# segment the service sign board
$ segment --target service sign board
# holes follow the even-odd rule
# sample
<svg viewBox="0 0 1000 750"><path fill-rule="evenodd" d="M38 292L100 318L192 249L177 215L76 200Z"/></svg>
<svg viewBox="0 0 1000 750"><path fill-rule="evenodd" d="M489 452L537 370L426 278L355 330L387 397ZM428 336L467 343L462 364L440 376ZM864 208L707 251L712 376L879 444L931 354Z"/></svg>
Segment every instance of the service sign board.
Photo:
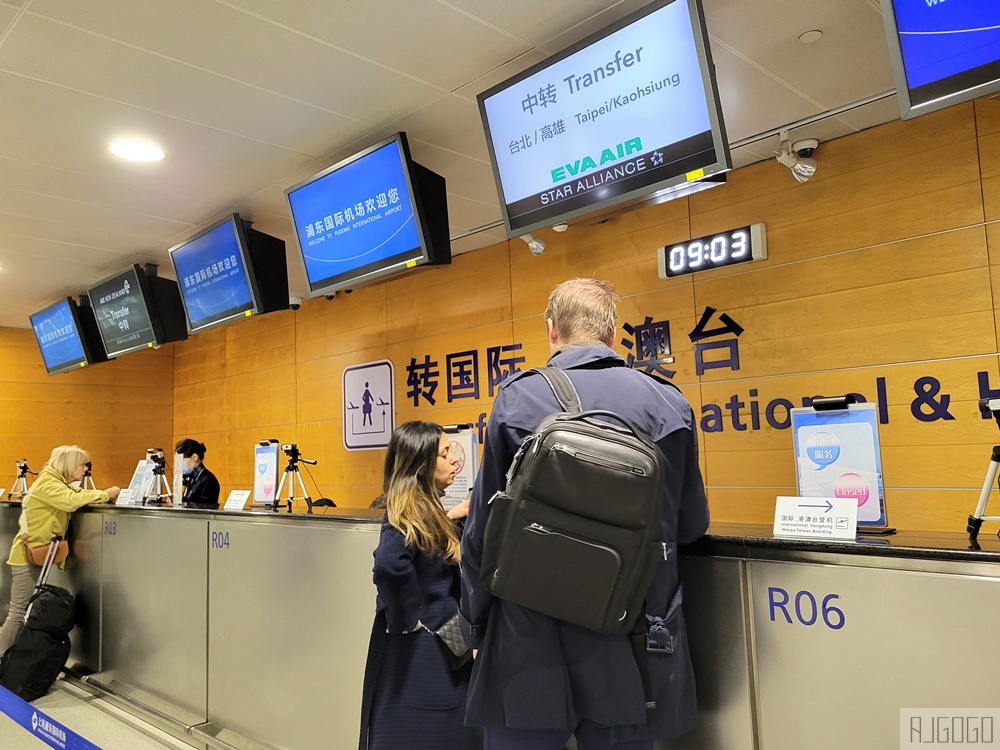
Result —
<svg viewBox="0 0 1000 750"><path fill-rule="evenodd" d="M127 490L123 490L115 505L141 505L143 498L147 496L155 478L153 473L155 462L148 459L143 459L138 462Z"/></svg>
<svg viewBox="0 0 1000 750"><path fill-rule="evenodd" d="M246 503L250 496L251 490L232 490L223 507L223 511L241 511L245 508Z"/></svg>
<svg viewBox="0 0 1000 750"><path fill-rule="evenodd" d="M278 481L278 463L279 443L270 443L266 445L254 445L254 460L255 474L253 494L253 503L267 505L273 504Z"/></svg>
<svg viewBox="0 0 1000 750"><path fill-rule="evenodd" d="M254 308L248 273L244 263L233 221L230 220L171 251L171 256L191 330L197 330L234 317L249 314Z"/></svg>
<svg viewBox="0 0 1000 750"><path fill-rule="evenodd" d="M47 371L51 372L86 365L86 359L80 334L73 316L69 301L63 301L34 315L30 319Z"/></svg>
<svg viewBox="0 0 1000 750"><path fill-rule="evenodd" d="M791 409L791 415L797 470L798 495L806 497L852 499L858 506L858 522L862 525L884 525L886 521L876 411L875 404L851 404L847 409L817 411L811 408Z"/></svg>
<svg viewBox="0 0 1000 750"><path fill-rule="evenodd" d="M451 451L459 460L457 467L458 472L453 483L446 491L441 501L446 509L450 509L464 501L471 491L478 471L478 442L475 430L467 429L448 435L451 445Z"/></svg>
<svg viewBox="0 0 1000 750"><path fill-rule="evenodd" d="M394 369L390 360L379 360L345 368L343 376L343 427L344 445L349 450L386 449L395 426L395 404L393 383Z"/></svg>
<svg viewBox="0 0 1000 750"><path fill-rule="evenodd" d="M375 270L389 259L397 259L400 264L415 263L424 258L400 142L394 139L385 145L346 163L339 164L317 179L288 191L288 199L311 291L335 287L341 277L358 275Z"/></svg>
<svg viewBox="0 0 1000 750"><path fill-rule="evenodd" d="M780 495L776 500L773 533L775 537L854 541L856 537L857 516L858 510L856 502L851 498L789 497Z"/></svg>
<svg viewBox="0 0 1000 750"><path fill-rule="evenodd" d="M102 339L109 357L114 356L156 344L155 336L135 268L130 269L90 289L88 293L99 325Z"/></svg>
<svg viewBox="0 0 1000 750"><path fill-rule="evenodd" d="M482 94L481 102L512 234L544 224L547 220L667 180L682 176L717 163L709 106L688 1L676 0L498 92Z"/></svg>

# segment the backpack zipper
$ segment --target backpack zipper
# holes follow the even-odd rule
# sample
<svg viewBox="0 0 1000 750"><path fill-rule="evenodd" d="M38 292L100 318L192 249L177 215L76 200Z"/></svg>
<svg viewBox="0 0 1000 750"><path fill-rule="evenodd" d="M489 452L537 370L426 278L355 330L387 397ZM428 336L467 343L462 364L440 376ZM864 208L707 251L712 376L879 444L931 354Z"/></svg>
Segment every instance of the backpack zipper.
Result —
<svg viewBox="0 0 1000 750"><path fill-rule="evenodd" d="M566 539L611 553L620 563L621 557L616 550L609 546L557 531L551 529L538 523L532 522L524 530L538 534L559 536Z"/></svg>
<svg viewBox="0 0 1000 750"><path fill-rule="evenodd" d="M640 476L646 476L645 470L640 467L633 466L629 464L605 458L570 448L571 447L558 443L552 445L551 450L565 453L575 458L600 466L608 466L613 468Z"/></svg>

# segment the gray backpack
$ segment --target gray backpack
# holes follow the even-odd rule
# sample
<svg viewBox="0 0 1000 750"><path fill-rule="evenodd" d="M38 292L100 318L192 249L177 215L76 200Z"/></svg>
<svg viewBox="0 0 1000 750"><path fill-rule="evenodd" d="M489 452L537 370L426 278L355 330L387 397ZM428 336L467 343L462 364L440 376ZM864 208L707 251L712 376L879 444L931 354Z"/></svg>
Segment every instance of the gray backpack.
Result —
<svg viewBox="0 0 1000 750"><path fill-rule="evenodd" d="M645 633L644 602L663 549L659 536L663 497L663 457L658 447L618 414L602 410L582 411L579 396L567 375L556 367L533 369L548 382L563 410L547 417L521 445L507 474L506 490L494 494L485 531L482 572L482 580L494 596L603 634L627 634L642 620L641 632Z"/></svg>

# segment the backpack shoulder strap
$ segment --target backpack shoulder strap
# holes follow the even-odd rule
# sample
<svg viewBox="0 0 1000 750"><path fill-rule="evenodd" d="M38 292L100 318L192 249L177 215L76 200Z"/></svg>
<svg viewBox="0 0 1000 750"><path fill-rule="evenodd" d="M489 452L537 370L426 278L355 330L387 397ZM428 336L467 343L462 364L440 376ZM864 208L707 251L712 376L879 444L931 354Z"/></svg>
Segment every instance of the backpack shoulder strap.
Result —
<svg viewBox="0 0 1000 750"><path fill-rule="evenodd" d="M542 375L552 390L563 411L574 414L582 412L581 402L578 394L570 379L560 368L546 366L534 369L538 374Z"/></svg>

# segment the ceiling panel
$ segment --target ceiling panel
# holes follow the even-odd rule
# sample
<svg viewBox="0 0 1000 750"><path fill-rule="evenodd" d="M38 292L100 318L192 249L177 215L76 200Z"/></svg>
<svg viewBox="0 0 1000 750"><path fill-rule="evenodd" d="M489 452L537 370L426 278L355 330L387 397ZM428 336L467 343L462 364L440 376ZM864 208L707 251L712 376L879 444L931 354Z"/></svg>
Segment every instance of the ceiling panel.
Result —
<svg viewBox="0 0 1000 750"><path fill-rule="evenodd" d="M557 33L537 46L548 55L562 51L592 34L598 32L623 17L648 5L649 0L622 0L611 5L600 13L585 18L577 16L578 20L563 31Z"/></svg>
<svg viewBox="0 0 1000 750"><path fill-rule="evenodd" d="M22 21L0 49L0 69L167 115L304 153L320 156L331 141L357 137L368 128L365 123L323 110L116 42L29 14ZM124 75L126 71L143 71L142 75Z"/></svg>
<svg viewBox="0 0 1000 750"><path fill-rule="evenodd" d="M211 200L221 195L241 194L268 182L262 175L288 169L307 158L298 153L159 114L141 110L7 73L0 73L0 101L18 101L18 107L0 107L0 156L53 165L76 171L103 175L143 187L157 187ZM167 159L155 165L128 164L111 156L106 147L112 140L124 135L139 135L161 144L167 152Z"/></svg>
<svg viewBox="0 0 1000 750"><path fill-rule="evenodd" d="M18 15L18 10L9 6L0 5L0 38L4 34Z"/></svg>
<svg viewBox="0 0 1000 750"><path fill-rule="evenodd" d="M723 45L714 45L713 54L716 68L719 94L729 141L734 142L774 127L776 123L792 122L817 113L820 108L755 66L750 65Z"/></svg>
<svg viewBox="0 0 1000 750"><path fill-rule="evenodd" d="M565 33L565 17L589 18L600 15L605 19L608 3L604 0L553 0L543 3L533 0L506 0L501 3L490 0L441 0L442 4L459 8L508 33L533 45L541 45L547 40ZM601 26L606 25L607 21L602 21Z"/></svg>
<svg viewBox="0 0 1000 750"><path fill-rule="evenodd" d="M440 95L441 89L337 49L319 41L223 4L206 0L131 0L125 3L87 2L64 2L60 0L33 0L31 11L219 74L294 98L302 102L372 123L400 116L422 105L432 96Z"/></svg>
<svg viewBox="0 0 1000 750"><path fill-rule="evenodd" d="M99 254L104 251L111 251L117 254L126 253L148 252L160 244L140 235L129 234L118 227L100 227L84 226L63 220L57 213L46 219L0 212L0 258L8 257L16 250L18 240L10 238L41 239L83 248L82 254ZM0 265L6 264L0 259Z"/></svg>
<svg viewBox="0 0 1000 750"><path fill-rule="evenodd" d="M110 177L103 177L0 156L0 185L13 186L28 192L103 206L110 206L125 211L147 213L180 221L189 221L192 216L209 215L220 210L222 205L213 202L159 189L156 183L144 188Z"/></svg>
<svg viewBox="0 0 1000 750"><path fill-rule="evenodd" d="M457 95L465 97L475 102L480 94L537 64L545 60L549 56L536 48L527 52L460 87L453 92Z"/></svg>
<svg viewBox="0 0 1000 750"><path fill-rule="evenodd" d="M827 109L893 87L882 17L864 0L799 0L793 3L765 0L751 3L744 0L718 0L706 4L706 23L711 37L735 50L797 90L805 93ZM803 44L797 41L800 34L810 30L820 30L825 35L815 44ZM866 59L866 65L857 64L858 59Z"/></svg>
<svg viewBox="0 0 1000 750"><path fill-rule="evenodd" d="M530 46L447 5L430 0L338 4L323 0L231 0L230 5L244 9L416 78L450 90L526 51Z"/></svg>
<svg viewBox="0 0 1000 750"><path fill-rule="evenodd" d="M485 162L489 162L489 154L480 116L478 106L475 102L455 95L446 95L393 124L391 129L419 135L421 140Z"/></svg>
<svg viewBox="0 0 1000 750"><path fill-rule="evenodd" d="M427 168L446 177L448 192L464 196L488 204L499 204L491 167L489 163L467 157L425 142L411 136L409 142L413 159Z"/></svg>
<svg viewBox="0 0 1000 750"><path fill-rule="evenodd" d="M155 244L160 237L167 236L190 229L192 224L137 212L80 201L70 200L19 190L10 190L0 185L0 205L7 214L48 221L54 219L81 227L87 227L121 232L144 239Z"/></svg>

